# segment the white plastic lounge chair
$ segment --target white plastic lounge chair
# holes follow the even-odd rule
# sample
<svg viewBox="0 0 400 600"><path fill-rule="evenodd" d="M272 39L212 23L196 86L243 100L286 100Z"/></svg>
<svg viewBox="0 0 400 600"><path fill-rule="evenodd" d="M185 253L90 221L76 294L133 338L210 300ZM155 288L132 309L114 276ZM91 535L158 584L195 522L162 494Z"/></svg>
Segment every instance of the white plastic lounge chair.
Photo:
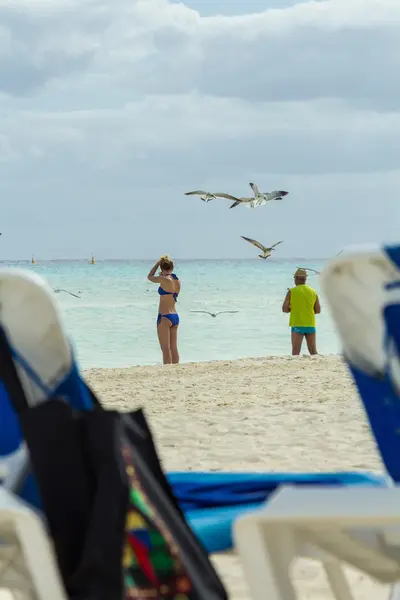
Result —
<svg viewBox="0 0 400 600"><path fill-rule="evenodd" d="M17 600L67 600L63 588L52 547L40 517L30 508L13 494L4 488L0 486L0 588L8 589Z"/></svg>
<svg viewBox="0 0 400 600"><path fill-rule="evenodd" d="M295 556L311 557L322 562L335 597L339 600L353 600L353 596L341 568L343 564L352 565L382 583L396 584L391 591L392 600L400 598L400 486L386 489L364 489L280 488L264 509L239 518L235 525L235 541L254 600L267 597L271 600L295 600L297 596L288 570ZM359 390L383 460L395 484L400 481L400 395L395 381L400 363L400 355L394 344L400 341L400 293L393 294L394 289L400 290L400 247L350 250L331 261L322 273L323 288L342 339L343 351ZM399 319L389 322L387 314L388 305L399 310Z"/></svg>
<svg viewBox="0 0 400 600"><path fill-rule="evenodd" d="M395 528L400 526L400 489L393 487L389 489L364 489L348 488L344 489L281 487L263 510L245 515L237 520L235 526L236 547L242 562L253 600L294 600L298 598L290 573L290 569L294 560L300 557L318 560L324 568L334 597L338 600L355 600L342 568L346 564L357 568L383 584L400 582L400 535L395 535Z"/></svg>

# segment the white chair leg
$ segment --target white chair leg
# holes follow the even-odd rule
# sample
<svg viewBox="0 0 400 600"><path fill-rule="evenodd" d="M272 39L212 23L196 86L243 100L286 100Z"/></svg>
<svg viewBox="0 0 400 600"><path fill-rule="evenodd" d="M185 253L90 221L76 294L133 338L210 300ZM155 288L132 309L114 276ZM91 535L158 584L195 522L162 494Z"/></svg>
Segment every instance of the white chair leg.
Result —
<svg viewBox="0 0 400 600"><path fill-rule="evenodd" d="M400 584L394 584L391 589L390 592L388 600L400 600Z"/></svg>
<svg viewBox="0 0 400 600"><path fill-rule="evenodd" d="M355 600L350 588L349 584L340 562L335 560L323 562L323 566L330 586L334 597L338 600Z"/></svg>
<svg viewBox="0 0 400 600"><path fill-rule="evenodd" d="M5 580L11 576L13 587L20 588L17 584L18 575L22 569L25 575L23 579L24 587L33 588L35 600L67 600L67 598L56 561L52 545L40 517L26 504L13 494L0 486L0 538L3 544L2 553Z"/></svg>
<svg viewBox="0 0 400 600"><path fill-rule="evenodd" d="M269 537L265 531L261 531L257 523L250 516L244 517L236 522L234 528L235 545L240 557L244 572L253 600L297 600L297 595L290 579L289 571L293 555L292 551L293 545L290 539L280 533L279 538L271 533Z"/></svg>
<svg viewBox="0 0 400 600"><path fill-rule="evenodd" d="M26 565L31 577L35 591L39 600L68 600L59 573L55 558L53 549L42 524L39 518L33 512L21 515L15 523Z"/></svg>

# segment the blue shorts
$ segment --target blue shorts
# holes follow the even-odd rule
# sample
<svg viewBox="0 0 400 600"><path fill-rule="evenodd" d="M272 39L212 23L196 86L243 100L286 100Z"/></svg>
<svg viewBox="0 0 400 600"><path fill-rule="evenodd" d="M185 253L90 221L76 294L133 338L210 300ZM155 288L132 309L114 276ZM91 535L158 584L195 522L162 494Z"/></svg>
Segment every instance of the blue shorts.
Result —
<svg viewBox="0 0 400 600"><path fill-rule="evenodd" d="M316 328L314 327L292 327L291 330L292 332L303 335L309 334L316 333Z"/></svg>

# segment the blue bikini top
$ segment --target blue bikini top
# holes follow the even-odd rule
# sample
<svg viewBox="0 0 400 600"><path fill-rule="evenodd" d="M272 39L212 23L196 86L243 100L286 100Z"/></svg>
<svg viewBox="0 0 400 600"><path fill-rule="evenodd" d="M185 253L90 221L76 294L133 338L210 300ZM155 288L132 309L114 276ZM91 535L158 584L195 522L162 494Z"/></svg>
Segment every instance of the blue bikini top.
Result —
<svg viewBox="0 0 400 600"><path fill-rule="evenodd" d="M160 286L159 285L158 292L160 296L165 295L173 295L174 300L177 301L178 297L178 292L169 292L165 290ZM175 280L179 280L179 279L175 274L171 274L172 278Z"/></svg>

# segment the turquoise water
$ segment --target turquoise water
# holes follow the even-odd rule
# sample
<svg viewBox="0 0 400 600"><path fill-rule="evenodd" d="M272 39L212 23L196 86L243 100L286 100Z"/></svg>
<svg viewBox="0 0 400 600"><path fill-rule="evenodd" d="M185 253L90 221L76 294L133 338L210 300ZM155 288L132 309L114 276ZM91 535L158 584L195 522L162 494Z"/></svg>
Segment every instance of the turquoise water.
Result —
<svg viewBox="0 0 400 600"><path fill-rule="evenodd" d="M182 362L239 358L243 357L290 354L290 338L287 315L281 313L281 305L288 287L292 285L292 275L297 265L321 270L324 263L317 261L267 261L255 260L215 261L179 261L176 271L182 282L182 291L178 305L181 322L179 333L179 348ZM43 276L53 288L65 288L74 293L81 292L81 300L62 293L56 295L62 311L67 329L73 340L82 367L115 367L160 363L160 356L155 325L158 308L157 286L148 282L146 276L152 265L149 261L105 261L92 265L82 261L41 262L35 265L19 263L7 264L29 269ZM339 353L339 344L322 297L322 313L318 317L318 351L324 354ZM239 310L237 314L220 315L216 318L201 314L192 314L190 310ZM308 283L320 292L318 276L311 274Z"/></svg>

